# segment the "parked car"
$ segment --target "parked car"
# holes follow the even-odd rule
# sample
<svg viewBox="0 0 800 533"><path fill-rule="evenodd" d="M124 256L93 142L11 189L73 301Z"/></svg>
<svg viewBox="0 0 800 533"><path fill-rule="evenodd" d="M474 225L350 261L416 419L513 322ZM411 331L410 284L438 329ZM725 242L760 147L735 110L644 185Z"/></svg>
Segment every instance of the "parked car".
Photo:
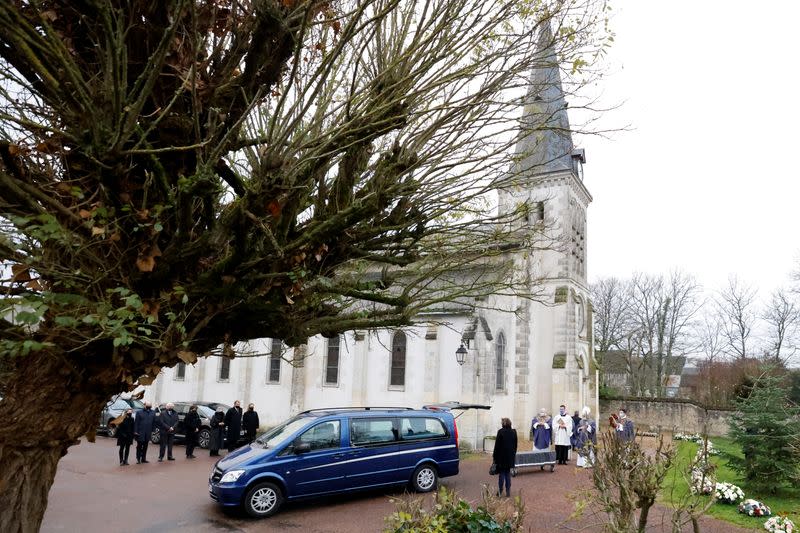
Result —
<svg viewBox="0 0 800 533"><path fill-rule="evenodd" d="M98 431L106 433L110 437L115 438L116 428L112 422L121 415L128 409L133 409L135 417L136 410L143 409L144 405L140 400L131 398L125 399L118 395L108 402L102 411L99 420Z"/></svg>
<svg viewBox="0 0 800 533"><path fill-rule="evenodd" d="M175 430L175 437L176 441L184 441L186 434L184 424L185 417L192 405L198 405L198 413L201 419L201 426L198 436L198 446L205 449L209 447L211 435L210 428L210 420L214 413L217 407L222 407L226 412L231 407L215 402L173 402L175 409L178 414L179 421ZM157 445L160 441L160 428L154 427L151 437L151 442ZM246 434L243 429L240 433L240 442L246 438ZM165 407L163 403L156 408L156 415Z"/></svg>
<svg viewBox="0 0 800 533"><path fill-rule="evenodd" d="M439 478L456 475L459 470L458 435L454 418L449 410L439 409L377 408L308 410L263 434L252 443L230 453L216 463L210 476L208 489L211 498L226 507L243 506L246 512L253 517L267 517L277 512L285 501L316 496L343 493L383 486L407 484L416 491L427 492L436 488Z"/></svg>

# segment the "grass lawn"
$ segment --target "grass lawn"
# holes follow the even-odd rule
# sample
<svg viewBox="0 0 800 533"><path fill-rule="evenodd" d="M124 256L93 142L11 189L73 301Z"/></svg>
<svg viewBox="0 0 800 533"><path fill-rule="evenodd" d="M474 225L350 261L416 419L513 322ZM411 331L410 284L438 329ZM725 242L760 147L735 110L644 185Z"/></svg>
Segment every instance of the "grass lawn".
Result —
<svg viewBox="0 0 800 533"><path fill-rule="evenodd" d="M730 439L719 437L711 438L714 447L720 450L721 454L710 458L716 466L716 481L721 482L730 482L742 488L746 498L751 498L765 503L775 516L785 512L794 523L800 526L800 487L785 487L775 494L752 492L746 483L732 470L727 466L724 454L729 453L741 455L739 448ZM698 449L698 445L691 442L682 441L674 443L678 446L678 454L665 483L665 488L662 494L663 501L667 503L680 502L689 492L689 487L681 472L686 472ZM767 518L757 518L738 513L737 505L729 505L717 503L709 508L708 515L745 527L752 527L764 531L763 525Z"/></svg>

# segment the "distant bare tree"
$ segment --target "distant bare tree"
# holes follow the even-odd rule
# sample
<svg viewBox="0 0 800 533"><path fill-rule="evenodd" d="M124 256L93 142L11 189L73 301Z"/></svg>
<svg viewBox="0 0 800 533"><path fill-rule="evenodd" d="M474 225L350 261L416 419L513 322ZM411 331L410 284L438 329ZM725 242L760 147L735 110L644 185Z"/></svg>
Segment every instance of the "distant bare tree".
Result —
<svg viewBox="0 0 800 533"><path fill-rule="evenodd" d="M710 362L716 362L724 355L725 341L722 335L722 325L721 317L716 313L711 313L703 316L701 320L697 321L694 328L694 333L696 341L696 349Z"/></svg>
<svg viewBox="0 0 800 533"><path fill-rule="evenodd" d="M787 290L782 288L773 292L761 317L768 327L767 348L767 355L773 360L782 364L788 363L797 352L797 335L800 322L800 306Z"/></svg>
<svg viewBox="0 0 800 533"><path fill-rule="evenodd" d="M722 335L722 323L719 313L707 313L694 324L693 332L696 343L695 350L704 356L704 360L698 365L700 373L706 378L698 380L697 398L706 403L711 403L714 392L719 386L718 372L714 371L716 365L724 355L725 341Z"/></svg>
<svg viewBox="0 0 800 533"><path fill-rule="evenodd" d="M643 334L643 356L651 360L655 392L662 394L667 369L665 364L687 345L689 326L699 307L698 302L699 286L691 275L675 270L667 278L638 273L633 276L631 283L631 319L634 325Z"/></svg>
<svg viewBox="0 0 800 533"><path fill-rule="evenodd" d="M743 283L735 276L731 276L728 281L728 286L717 295L716 306L722 325L722 334L725 341L726 351L730 356L743 360L751 355L751 338L752 329L758 319L754 309L754 303L757 291L753 288Z"/></svg>
<svg viewBox="0 0 800 533"><path fill-rule="evenodd" d="M667 286L668 297L671 301L671 306L667 313L666 356L672 356L678 353L683 353L687 347L692 321L701 307L699 299L700 287L695 278L688 274L679 270L673 270L670 274Z"/></svg>
<svg viewBox="0 0 800 533"><path fill-rule="evenodd" d="M624 339L630 328L629 304L628 300L630 285L627 281L615 277L601 278L591 286L595 342L596 351L605 352L614 348L621 349Z"/></svg>

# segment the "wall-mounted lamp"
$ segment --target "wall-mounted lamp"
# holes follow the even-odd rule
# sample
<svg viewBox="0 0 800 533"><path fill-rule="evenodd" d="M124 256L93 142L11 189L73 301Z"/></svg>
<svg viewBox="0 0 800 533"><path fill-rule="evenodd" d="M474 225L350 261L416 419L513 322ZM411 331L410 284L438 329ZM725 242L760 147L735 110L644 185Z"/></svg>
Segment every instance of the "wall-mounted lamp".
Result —
<svg viewBox="0 0 800 533"><path fill-rule="evenodd" d="M459 348L455 351L457 363L460 365L463 365L465 361L467 353L467 350L462 342Z"/></svg>

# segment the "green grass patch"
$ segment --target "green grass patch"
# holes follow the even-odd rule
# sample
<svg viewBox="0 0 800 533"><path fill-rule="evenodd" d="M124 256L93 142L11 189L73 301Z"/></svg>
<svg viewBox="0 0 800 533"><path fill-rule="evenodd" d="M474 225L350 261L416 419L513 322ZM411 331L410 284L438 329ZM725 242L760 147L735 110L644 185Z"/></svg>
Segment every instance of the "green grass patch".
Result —
<svg viewBox="0 0 800 533"><path fill-rule="evenodd" d="M741 456L741 451L737 445L728 438L716 437L711 439L714 446L722 453L709 459L716 465L716 481L732 483L742 488L746 498L751 498L762 502L769 506L774 516L785 512L794 523L800 525L800 487L784 487L774 494L756 492L750 489L745 481L735 472L727 466L725 454L735 454ZM689 487L686 479L689 466L698 450L698 445L691 442L681 441L674 443L678 446L676 459L668 474L662 494L662 501L668 504L677 504L689 494ZM709 509L708 514L716 518L738 525L762 530L766 518L757 518L738 513L738 505L731 505L716 503Z"/></svg>

